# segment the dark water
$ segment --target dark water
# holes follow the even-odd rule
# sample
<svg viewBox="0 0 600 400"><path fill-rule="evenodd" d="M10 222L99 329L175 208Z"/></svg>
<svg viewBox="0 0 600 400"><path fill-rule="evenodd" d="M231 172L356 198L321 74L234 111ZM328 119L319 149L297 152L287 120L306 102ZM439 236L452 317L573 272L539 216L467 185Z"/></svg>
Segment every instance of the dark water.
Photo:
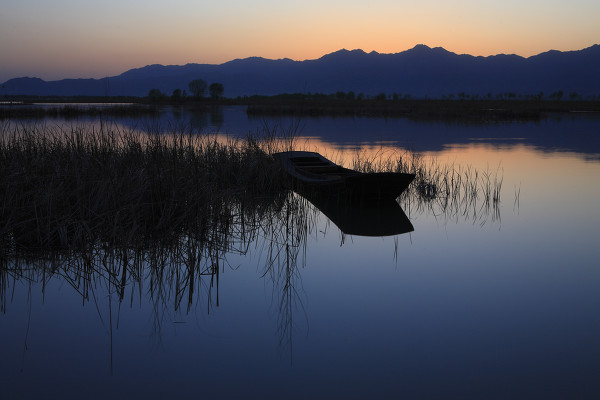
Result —
<svg viewBox="0 0 600 400"><path fill-rule="evenodd" d="M297 147L318 151L346 162L358 151L373 156L411 147L438 164L500 173L503 179L500 205L488 207L480 200L447 209L405 198L401 204L415 231L387 237L367 237L345 234L319 210L290 194L291 201L259 217L257 225L237 220L228 233L228 243L219 240L196 248L184 242L179 249L165 253L96 254L89 268L72 259L5 262L1 278L0 351L1 398L379 398L592 399L600 397L600 207L599 119L586 116L551 118L540 122L477 125L399 120L334 118L266 121L247 118L242 108L222 109L219 115L170 115L205 129L239 137L266 124L296 131ZM186 274L192 249L199 253L199 265L209 272L190 283ZM166 125L164 121L122 121L123 126Z"/></svg>

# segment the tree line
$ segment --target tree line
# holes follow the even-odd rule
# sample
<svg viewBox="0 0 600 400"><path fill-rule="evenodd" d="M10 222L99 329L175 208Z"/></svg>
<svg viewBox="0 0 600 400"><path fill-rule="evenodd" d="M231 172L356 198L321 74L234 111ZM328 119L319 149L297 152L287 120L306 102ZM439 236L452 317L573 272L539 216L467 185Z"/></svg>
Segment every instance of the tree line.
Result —
<svg viewBox="0 0 600 400"><path fill-rule="evenodd" d="M373 95L368 95L351 91L347 92L340 91L333 93L285 93L267 96L265 95L237 96L237 100L243 100L269 97L290 100L327 100L346 101L350 102L367 100L386 101L419 100L465 100L484 101L499 100L504 101L508 100L523 101L545 101L543 100L558 101L566 100L575 101L600 101L600 95L596 96L584 96L576 92L572 92L565 94L563 90L559 90L546 94L542 92L534 94L524 94L512 92L479 94L470 94L464 91L454 94L446 94L439 96L425 97L415 96L408 93L381 93Z"/></svg>
<svg viewBox="0 0 600 400"><path fill-rule="evenodd" d="M340 101L357 101L370 100L385 101L416 100L420 99L427 100L473 100L477 101L500 100L541 101L545 100L558 101L564 100L577 101L600 101L600 96L584 96L576 92L565 94L562 89L551 93L522 94L513 92L478 94L471 94L463 91L458 93L431 97L416 97L406 93L380 93L376 95L366 95L361 93L338 91L334 93L284 93L273 96L265 96L255 95L249 97L257 97L302 98L307 100L332 99ZM209 85L204 79L195 79L188 83L188 91L180 89L175 89L170 96L155 88L149 91L148 98L152 101L180 101L188 99L204 99L208 91L209 98L216 100L223 99L224 85L218 81ZM242 101L250 96L238 96L235 100Z"/></svg>
<svg viewBox="0 0 600 400"><path fill-rule="evenodd" d="M152 101L162 101L166 100L170 97L170 100L175 101L180 101L184 99L190 98L200 99L204 98L208 88L209 97L215 100L222 98L224 93L224 84L217 82L208 85L206 81L202 79L196 79L188 82L189 96L187 91L177 88L172 92L171 96L166 95L159 89L154 88L150 90L147 97Z"/></svg>

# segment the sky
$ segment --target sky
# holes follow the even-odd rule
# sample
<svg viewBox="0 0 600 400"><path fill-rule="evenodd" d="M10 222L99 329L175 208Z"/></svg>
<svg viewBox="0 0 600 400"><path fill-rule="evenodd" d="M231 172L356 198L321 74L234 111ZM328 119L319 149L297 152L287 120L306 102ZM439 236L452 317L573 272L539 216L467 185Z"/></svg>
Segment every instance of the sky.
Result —
<svg viewBox="0 0 600 400"><path fill-rule="evenodd" d="M238 58L257 56L273 59L286 58L297 60L315 59L343 48L386 53L397 53L421 44L473 55L516 54L526 57L550 50L579 50L600 42L600 0L496 0L360 0L212 0L2 0L0 11L0 82L17 77L28 76L51 80L67 78L98 78L117 75L127 70L151 64L180 65L191 63L218 64Z"/></svg>

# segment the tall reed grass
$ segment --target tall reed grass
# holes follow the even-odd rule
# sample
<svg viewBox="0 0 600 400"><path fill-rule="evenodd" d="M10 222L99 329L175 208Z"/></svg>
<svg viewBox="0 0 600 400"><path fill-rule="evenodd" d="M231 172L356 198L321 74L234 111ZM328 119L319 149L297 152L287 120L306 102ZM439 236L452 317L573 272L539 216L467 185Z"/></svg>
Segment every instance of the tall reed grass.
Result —
<svg viewBox="0 0 600 400"><path fill-rule="evenodd" d="M99 242L139 247L149 240L159 239L167 241L184 234L201 240L213 226L228 215L227 210L233 199L256 202L269 198L283 189L283 178L260 142L253 139L220 142L217 138L184 131L172 134L150 135L121 131L110 125L76 128L68 130L46 126L22 127L4 123L0 128L0 236L3 249L40 249L59 248L67 250L77 250Z"/></svg>
<svg viewBox="0 0 600 400"><path fill-rule="evenodd" d="M434 158L426 158L415 152L406 151L402 153L380 153L368 156L358 151L352 160L352 168L360 171L371 172L381 171L411 173L415 174L415 179L409 187L400 197L399 201L408 215L427 211L447 219L463 219L484 224L489 220L495 221L500 219L500 206L503 179L501 165L494 169L480 170L469 165L459 165L443 163Z"/></svg>
<svg viewBox="0 0 600 400"><path fill-rule="evenodd" d="M83 250L98 243L127 247L144 247L156 242L173 242L183 235L203 241L210 230L217 226L230 224L231 207L252 209L251 215L263 208L269 208L273 198L286 189L286 178L270 156L272 152L294 147L294 134L282 139L277 135L276 128L266 128L262 135L249 136L243 139L224 139L180 127L174 133L148 134L120 130L116 125L106 124L64 128L42 125L22 125L3 123L0 127L0 243L3 253L25 250L61 249L67 251ZM498 219L502 180L501 169L481 171L474 168L441 163L413 152L369 155L359 152L352 159L351 168L366 172L386 171L415 173L416 179L399 200L407 213L428 211L451 218L466 218L485 222L488 216Z"/></svg>
<svg viewBox="0 0 600 400"><path fill-rule="evenodd" d="M8 294L18 281L41 282L43 287L53 278L64 280L88 302L98 302L98 291L106 292L120 303L128 301L132 303L147 293L160 309L168 306L177 311L187 311L205 297L207 310L219 303L219 281L231 254L246 254L252 246L258 246L264 265L263 276L273 283L272 305L277 314L281 347L291 346L295 316L303 311L303 294L299 267L305 258L307 238L317 231L319 212L305 200L286 190L286 178L270 156L274 152L296 146L293 135L280 139L275 128L266 128L263 134L240 139L225 139L196 133L182 126L175 133L147 134L122 130L111 124L65 128L41 125L27 126L0 122L0 311L5 311ZM423 212L484 222L489 214L498 219L502 183L501 170L481 172L473 168L443 164L411 152L399 154L354 155L351 167L366 172L387 171L416 173L415 181L398 201L410 216ZM155 329L159 331L164 314L156 311Z"/></svg>

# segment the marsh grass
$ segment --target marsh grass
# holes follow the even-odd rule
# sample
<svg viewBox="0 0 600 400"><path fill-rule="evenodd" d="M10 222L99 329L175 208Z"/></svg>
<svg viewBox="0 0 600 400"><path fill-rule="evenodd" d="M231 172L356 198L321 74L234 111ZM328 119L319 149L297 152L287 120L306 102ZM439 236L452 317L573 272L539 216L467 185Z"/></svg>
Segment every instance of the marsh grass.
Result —
<svg viewBox="0 0 600 400"><path fill-rule="evenodd" d="M98 244L70 252L49 249L33 253L20 251L0 258L0 312L4 312L17 286L40 286L44 292L55 281L67 284L81 296L82 303L94 305L104 328L110 336L111 371L112 367L112 331L118 324L119 307L123 304L142 306L146 301L151 302L153 335L160 340L164 326L183 319L183 315L203 306L208 314L219 302L219 282L223 274L240 266L230 262L233 254L245 256L250 250L258 250L264 263L262 276L272 287L272 309L276 314L281 349L291 349L292 337L295 331L294 314L299 311L304 312L302 287L299 267L304 261L307 237L316 225L317 212L300 196L288 191L281 191L267 203L248 203L233 201L202 237L184 235L171 242L157 241L146 247Z"/></svg>
<svg viewBox="0 0 600 400"><path fill-rule="evenodd" d="M406 191L400 196L399 201L402 206L409 215L426 211L449 220L465 219L484 224L489 220L496 221L500 220L500 207L503 178L501 165L494 169L480 170L469 165L465 166L448 163L442 163L434 158L426 158L415 152L407 151L403 153L389 153L381 152L369 156L358 151L352 160L352 168L358 170L366 172L398 172L415 174L415 179Z"/></svg>
<svg viewBox="0 0 600 400"><path fill-rule="evenodd" d="M156 135L120 131L113 126L62 129L45 126L21 127L4 123L0 128L0 234L3 250L60 248L67 251L83 249L96 243L138 247L157 239L168 242L184 234L201 240L217 224L226 221L232 201L259 203L282 191L282 177L259 141L252 139L221 142L215 138L190 132Z"/></svg>
<svg viewBox="0 0 600 400"><path fill-rule="evenodd" d="M46 107L26 105L22 105L7 107L0 107L0 120L7 120L30 119L39 120L49 118L61 118L67 120L73 120L82 117L101 117L105 118L109 117L113 118L130 117L137 118L147 116L154 116L160 114L160 108L149 105L136 103L101 105L92 105L74 103L68 104L47 105Z"/></svg>
<svg viewBox="0 0 600 400"><path fill-rule="evenodd" d="M294 134L278 135L278 127L265 127L264 132L241 139L227 139L201 134L183 126L173 127L172 133L142 133L122 130L112 123L68 128L45 125L21 125L4 122L0 127L0 242L3 253L56 249L67 252L84 250L98 244L120 247L145 247L176 242L182 235L202 242L213 229L231 226L233 210L250 218L270 207L273 199L286 189L286 177L270 157L271 153L296 146ZM428 211L450 218L463 218L484 223L489 215L498 219L502 182L501 169L481 171L474 168L445 164L409 151L399 154L377 153L373 155L357 152L352 158L350 168L366 172L388 171L414 173L417 177L399 200L408 213Z"/></svg>
<svg viewBox="0 0 600 400"><path fill-rule="evenodd" d="M111 125L65 129L40 125L32 126L0 125L0 309L5 312L9 294L17 285L38 283L44 288L57 279L70 285L87 302L95 304L106 329L112 326L112 304L108 305L109 315L101 311L106 294L117 304L139 301L147 296L156 304L154 329L159 333L164 314L161 310L170 305L175 312L188 311L202 298L207 299L206 309L219 304L219 281L221 273L229 266L227 258L233 254L245 254L260 236L272 244L265 263L265 276L289 281L275 286L288 289L294 272L274 271L282 265L295 269L301 235L288 242L285 232L298 232L299 199L284 189L284 176L268 154L275 150L270 139L224 140L190 131L159 135L122 131Z"/></svg>
<svg viewBox="0 0 600 400"><path fill-rule="evenodd" d="M65 128L39 124L31 126L0 122L0 312L5 312L11 294L19 284L40 284L43 290L55 280L65 282L81 295L83 303L94 303L104 327L112 335L113 321L121 303L153 302L153 329L159 337L164 323L190 311L204 301L207 312L219 304L219 281L226 270L240 266L231 263L232 255L246 255L250 250L257 251L263 264L262 277L272 284L272 309L277 315L280 347L291 350L298 314L305 316L301 271L306 255L308 237L317 232L319 213L305 198L286 190L286 178L269 154L299 146L293 133L297 125L281 137L281 127L269 127L243 139L225 139L192 131L184 126L172 127L173 134L149 127L149 134L122 130L111 124ZM428 211L450 219L466 218L485 223L489 217L498 218L502 184L501 169L481 172L473 168L444 164L412 152L388 154L383 152L373 155L358 152L351 160L352 168L367 172L388 171L416 173L416 180L398 200L410 217Z"/></svg>

